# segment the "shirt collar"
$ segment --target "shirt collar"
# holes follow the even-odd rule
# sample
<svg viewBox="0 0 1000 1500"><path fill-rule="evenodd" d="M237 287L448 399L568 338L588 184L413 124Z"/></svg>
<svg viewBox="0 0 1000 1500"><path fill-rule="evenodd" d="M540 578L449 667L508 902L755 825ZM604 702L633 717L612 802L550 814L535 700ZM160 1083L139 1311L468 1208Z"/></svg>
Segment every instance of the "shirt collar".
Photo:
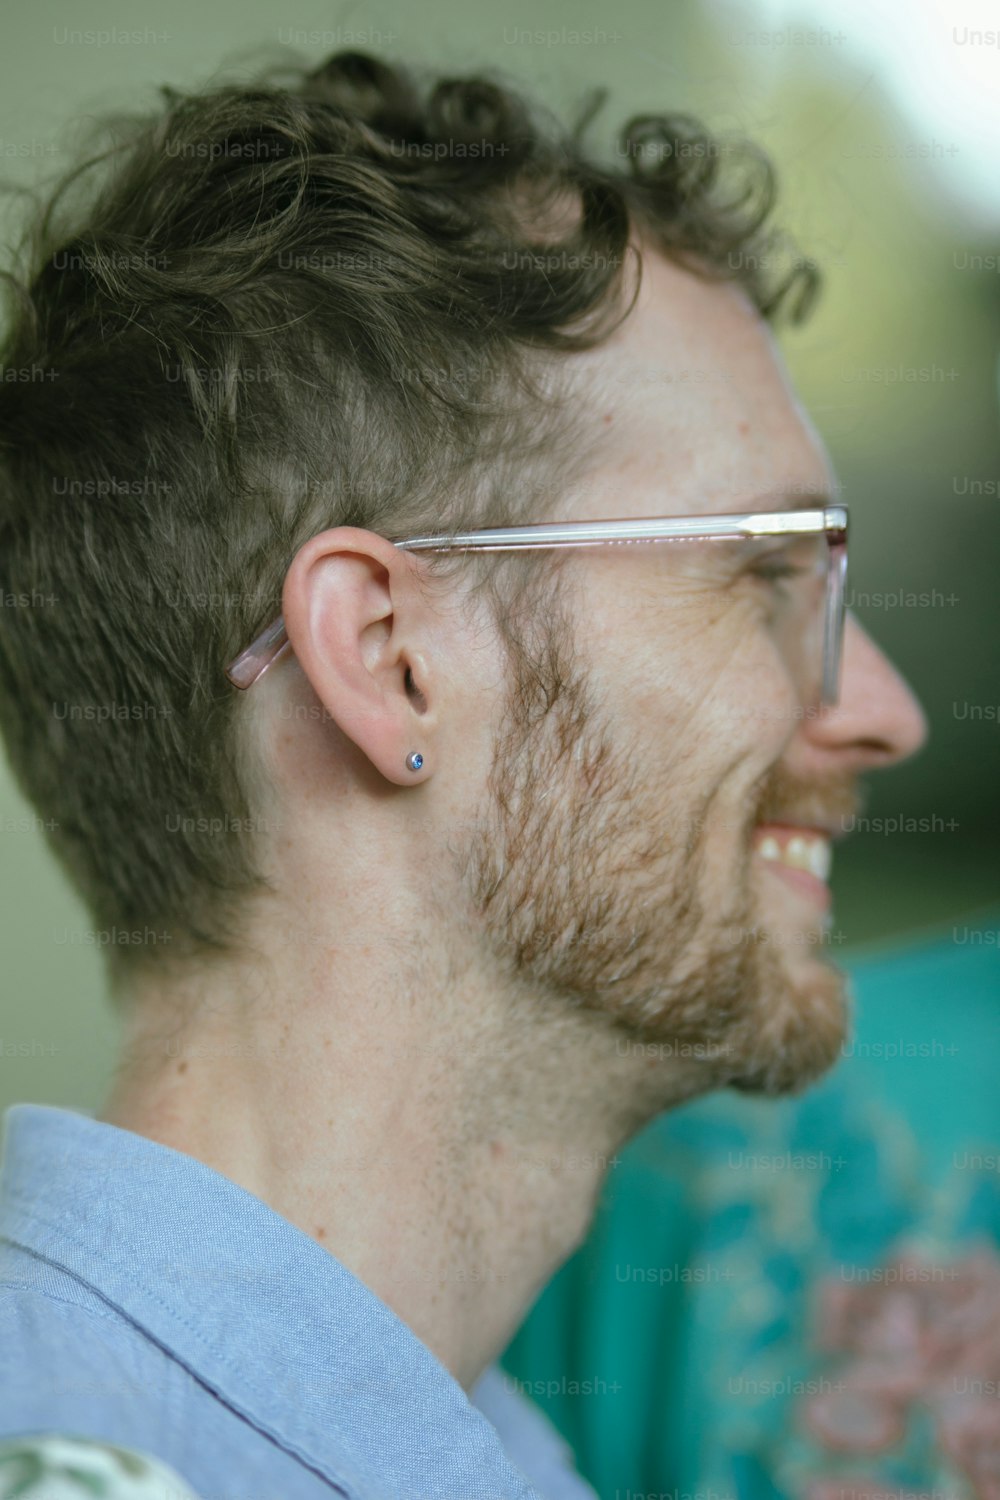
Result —
<svg viewBox="0 0 1000 1500"><path fill-rule="evenodd" d="M0 1182L0 1235L68 1270L160 1344L236 1411L333 1482L353 1493L542 1500L506 1457L497 1432L441 1363L394 1312L327 1251L258 1198L195 1158L82 1113L43 1105L19 1104L7 1109L3 1173Z"/></svg>

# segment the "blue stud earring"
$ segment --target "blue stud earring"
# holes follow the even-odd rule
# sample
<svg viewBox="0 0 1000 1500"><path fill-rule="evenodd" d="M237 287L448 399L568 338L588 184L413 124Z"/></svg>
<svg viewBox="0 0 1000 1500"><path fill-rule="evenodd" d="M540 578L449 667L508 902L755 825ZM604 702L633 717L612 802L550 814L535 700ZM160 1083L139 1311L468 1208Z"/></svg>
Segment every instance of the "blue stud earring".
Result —
<svg viewBox="0 0 1000 1500"><path fill-rule="evenodd" d="M406 764L409 769L414 772L420 770L424 761L424 757L418 752L411 752L406 758Z"/></svg>

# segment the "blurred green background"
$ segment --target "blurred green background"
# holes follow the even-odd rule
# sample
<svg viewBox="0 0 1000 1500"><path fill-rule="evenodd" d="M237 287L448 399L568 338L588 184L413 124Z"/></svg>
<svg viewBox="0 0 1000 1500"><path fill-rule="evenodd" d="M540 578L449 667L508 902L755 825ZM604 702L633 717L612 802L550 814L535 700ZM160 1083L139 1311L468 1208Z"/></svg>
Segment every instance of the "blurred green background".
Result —
<svg viewBox="0 0 1000 1500"><path fill-rule="evenodd" d="M1000 523L1000 414L998 410L1000 49L980 34L1000 19L986 4L858 4L635 0L573 6L515 0L475 12L460 0L329 5L259 0L171 0L169 6L121 0L7 0L0 68L0 176L16 189L60 173L73 157L82 120L107 109L151 106L161 82L182 87L250 75L263 63L357 47L446 74L488 69L524 82L560 113L572 112L595 84L608 87L610 100L590 131L594 150L611 156L618 127L629 114L665 110L694 112L716 130L747 132L776 157L784 197L780 218L826 269L825 295L808 325L783 339L790 369L834 458L854 525L851 602L860 619L913 683L931 720L931 741L918 760L873 779L868 814L903 824L897 833L859 833L838 849L834 883L843 956L898 942L932 925L943 931L997 897L998 770L997 593ZM45 846L39 820L0 767L0 889L3 929L0 1109L17 1099L96 1108L111 1072L116 1026L105 999L100 955L66 939L88 922ZM21 211L17 193L3 195L0 241L13 241Z"/></svg>

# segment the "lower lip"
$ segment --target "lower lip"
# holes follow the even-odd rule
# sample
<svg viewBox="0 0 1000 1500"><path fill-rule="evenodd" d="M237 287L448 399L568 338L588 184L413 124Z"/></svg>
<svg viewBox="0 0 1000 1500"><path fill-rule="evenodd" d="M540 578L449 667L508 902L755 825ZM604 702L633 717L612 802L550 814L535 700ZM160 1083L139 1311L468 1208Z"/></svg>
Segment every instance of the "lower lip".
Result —
<svg viewBox="0 0 1000 1500"><path fill-rule="evenodd" d="M758 863L784 882L788 886L805 896L824 910L829 909L832 903L832 894L829 886L810 872L783 864L774 860L758 859Z"/></svg>
<svg viewBox="0 0 1000 1500"><path fill-rule="evenodd" d="M776 860L764 859L758 856L758 863L768 869L788 887L794 890L825 911L832 905L832 895L829 885L811 872ZM760 827L758 836L768 833L780 833L787 836L792 831L789 825L769 827Z"/></svg>

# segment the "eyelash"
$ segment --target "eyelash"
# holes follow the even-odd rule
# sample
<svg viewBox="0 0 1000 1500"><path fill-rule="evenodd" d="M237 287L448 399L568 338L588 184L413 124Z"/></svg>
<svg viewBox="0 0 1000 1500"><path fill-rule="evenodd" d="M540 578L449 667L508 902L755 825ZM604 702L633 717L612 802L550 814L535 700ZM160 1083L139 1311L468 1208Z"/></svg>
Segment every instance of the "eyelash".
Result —
<svg viewBox="0 0 1000 1500"><path fill-rule="evenodd" d="M776 558L777 559L765 559L753 566L750 570L753 575L769 582L782 581L802 576L806 573L806 569Z"/></svg>

